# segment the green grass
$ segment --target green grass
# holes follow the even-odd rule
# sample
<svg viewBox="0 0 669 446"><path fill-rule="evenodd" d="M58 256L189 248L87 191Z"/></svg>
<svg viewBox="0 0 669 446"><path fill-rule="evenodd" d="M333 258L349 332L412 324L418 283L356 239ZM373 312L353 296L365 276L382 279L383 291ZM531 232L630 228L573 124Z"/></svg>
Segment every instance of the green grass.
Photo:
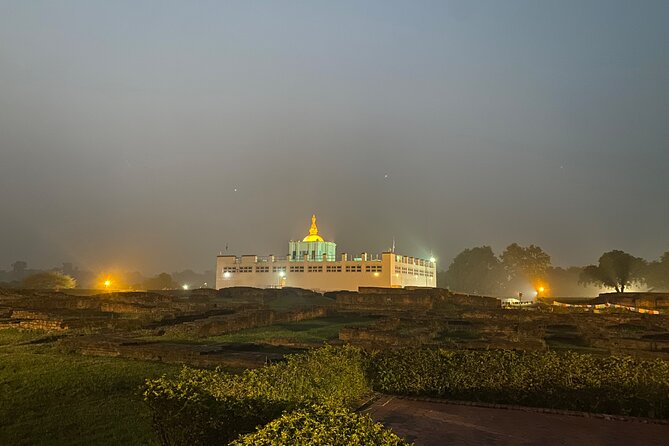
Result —
<svg viewBox="0 0 669 446"><path fill-rule="evenodd" d="M270 326L247 329L232 333L204 338L196 338L177 333L160 336L151 336L143 339L180 342L189 342L201 344L216 343L275 343L279 341L304 344L321 344L327 341L338 339L339 331L343 328L370 325L376 321L374 317L362 316L340 315L279 324Z"/></svg>
<svg viewBox="0 0 669 446"><path fill-rule="evenodd" d="M5 345L0 350L0 444L6 445L155 444L148 411L141 399L141 387L146 378L175 373L181 367L157 363L99 357L90 357L60 352L54 345L14 345L38 334L31 332L17 332L3 329L0 333L0 344Z"/></svg>
<svg viewBox="0 0 669 446"><path fill-rule="evenodd" d="M2 329L0 332L0 347L5 346L9 346L14 345L19 343L28 342L47 336L48 334L47 332L40 330L29 330L7 329Z"/></svg>
<svg viewBox="0 0 669 446"><path fill-rule="evenodd" d="M338 339L339 332L342 328L369 325L376 320L370 317L350 316L332 316L323 318L281 324L245 330L207 339L219 342L241 343L252 342L258 343L267 342L278 339L299 343L319 344L329 340Z"/></svg>

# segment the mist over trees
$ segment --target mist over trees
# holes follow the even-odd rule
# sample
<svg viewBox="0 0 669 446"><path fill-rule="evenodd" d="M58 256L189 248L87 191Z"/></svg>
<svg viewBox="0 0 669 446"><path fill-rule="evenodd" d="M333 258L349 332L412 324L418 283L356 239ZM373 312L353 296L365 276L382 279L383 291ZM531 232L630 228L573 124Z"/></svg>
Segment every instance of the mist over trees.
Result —
<svg viewBox="0 0 669 446"><path fill-rule="evenodd" d="M475 294L500 295L517 295L518 291L527 288L527 285L535 285L546 280L547 272L550 266L550 256L539 247L535 245L530 245L526 247L513 243L506 248L498 258L489 246L474 247L463 251L455 257L445 274L441 276L446 286L452 290Z"/></svg>
<svg viewBox="0 0 669 446"><path fill-rule="evenodd" d="M524 290L532 292L545 288L545 295L567 297L589 296L604 292L608 289L620 292L628 291L630 286L644 287L653 291L669 291L669 250L659 260L650 262L619 250L614 250L602 254L597 265L573 266L565 268L552 266L550 256L540 246L532 245L524 247L512 242L498 257L489 246L482 246L465 249L455 257L446 271L438 273L438 285L456 291L474 294L502 296L516 296Z"/></svg>
<svg viewBox="0 0 669 446"><path fill-rule="evenodd" d="M500 288L503 282L504 272L500 261L489 246L483 246L466 249L456 256L446 272L445 280L449 287L456 290L461 290L468 293L485 295L490 294L495 294Z"/></svg>
<svg viewBox="0 0 669 446"><path fill-rule="evenodd" d="M648 263L646 270L646 282L647 286L654 290L669 290L669 250L663 254L659 260Z"/></svg>
<svg viewBox="0 0 669 446"><path fill-rule="evenodd" d="M644 276L646 263L643 259L635 257L629 254L619 250L614 250L605 253L599 258L598 265L589 265L584 268L580 276L580 282L584 284L593 284L607 288L613 288L617 292L624 292L626 287L636 284L644 283Z"/></svg>
<svg viewBox="0 0 669 446"><path fill-rule="evenodd" d="M28 289L47 289L52 290L71 289L76 287L76 280L70 276L58 272L52 271L50 272L41 272L33 274L25 278L22 282L22 287Z"/></svg>
<svg viewBox="0 0 669 446"><path fill-rule="evenodd" d="M161 273L156 276L152 278L145 280L143 284L143 288L150 290L175 289L177 285L170 274L165 273Z"/></svg>
<svg viewBox="0 0 669 446"><path fill-rule="evenodd" d="M61 266L44 270L30 268L26 261L19 260L10 265L11 269L7 270L0 269L0 288L28 288L25 281L28 277L41 273L53 273L74 278L76 288L85 289L99 289L132 290L178 288L186 284L189 288L214 287L215 283L215 274L213 270L209 270L199 273L189 269L174 273L148 277L137 271L126 272L122 271L100 271L96 272L80 268L69 262L64 262ZM42 289L55 289L50 286L43 285L39 282L35 282ZM107 280L111 281L108 287L103 284ZM66 286L60 286L59 289L66 289ZM54 279L45 283L53 283Z"/></svg>
<svg viewBox="0 0 669 446"><path fill-rule="evenodd" d="M513 243L507 247L500 256L501 263L505 273L505 281L504 285L507 291L514 289L522 289L523 285L529 283L538 288L542 283L546 281L546 273L550 265L550 256L544 252L541 248L533 244L526 247Z"/></svg>

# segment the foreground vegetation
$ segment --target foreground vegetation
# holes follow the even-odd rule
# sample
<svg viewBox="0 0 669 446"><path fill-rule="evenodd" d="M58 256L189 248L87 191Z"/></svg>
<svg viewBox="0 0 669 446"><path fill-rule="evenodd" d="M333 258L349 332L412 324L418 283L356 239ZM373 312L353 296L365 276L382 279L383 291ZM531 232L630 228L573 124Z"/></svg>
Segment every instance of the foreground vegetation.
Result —
<svg viewBox="0 0 669 446"><path fill-rule="evenodd" d="M401 440L390 433L384 433L380 427L363 416L354 415L350 411L371 392L366 376L364 353L356 347L324 347L307 353L288 356L285 362L247 371L239 375L185 368L175 380L165 377L147 382L145 397L153 412L154 426L163 445L201 445L230 442L282 416L276 423L258 431L252 438L267 439L259 444L293 444L304 439L309 432L318 433L318 444L341 445L354 444L358 438L376 438L380 441L366 444L402 444ZM240 438L238 444L254 444L251 440ZM270 441L278 435L280 443ZM314 431L308 426L319 426Z"/></svg>
<svg viewBox="0 0 669 446"><path fill-rule="evenodd" d="M176 379L164 378L148 381L145 396L153 411L156 429L164 445L209 444L216 439L230 441L237 439L237 444L253 444L250 439L257 439L259 444L291 444L303 441L308 430L319 431L319 444L351 444L351 437L340 437L341 430L360 436L371 435L380 428L347 412L374 390L402 395L423 395L463 400L513 404L669 419L669 363L661 360L642 361L627 357L607 357L584 354L547 352L531 353L498 350L453 352L440 349L413 349L367 353L353 347L327 347L289 356L286 362L232 376L224 373L185 368ZM375 444L397 444L399 438L383 433ZM359 426L360 431L341 427L340 422L348 426ZM315 404L322 407L315 412L308 410ZM257 432L250 434L259 425Z"/></svg>
<svg viewBox="0 0 669 446"><path fill-rule="evenodd" d="M147 444L155 443L155 435L151 430L150 413L141 400L141 385L147 377L178 373L178 367L159 363L84 356L63 353L51 344L24 344L43 337L45 333L32 331L0 330L0 430L0 444L6 445Z"/></svg>
<svg viewBox="0 0 669 446"><path fill-rule="evenodd" d="M502 350L474 351L449 351L441 349L412 349L378 352L372 355L369 372L374 388L381 392L403 395L431 396L459 400L512 404L550 408L669 419L669 362L661 360L645 361L626 356L606 356L565 352L522 352Z"/></svg>
<svg viewBox="0 0 669 446"><path fill-rule="evenodd" d="M59 349L52 333L12 330L0 330L0 444L212 444L288 444L403 444L400 439L366 417L351 412L374 391L402 395L430 396L461 400L503 403L669 419L669 361L644 361L627 357L581 354L571 352L451 351L440 349L415 349L368 352L352 347L325 347L290 356L285 361L235 375L219 370L201 370L158 363L70 354ZM329 337L326 321L304 321L290 324L292 332ZM279 325L246 332L243 336L276 336Z"/></svg>

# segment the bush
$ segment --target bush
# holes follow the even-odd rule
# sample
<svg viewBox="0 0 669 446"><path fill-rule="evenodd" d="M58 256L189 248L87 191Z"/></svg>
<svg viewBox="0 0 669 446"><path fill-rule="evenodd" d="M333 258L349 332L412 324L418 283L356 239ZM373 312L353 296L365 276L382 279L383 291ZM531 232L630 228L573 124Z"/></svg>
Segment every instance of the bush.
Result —
<svg viewBox="0 0 669 446"><path fill-rule="evenodd" d="M231 441L240 434L251 432L258 426L267 423L285 411L313 404L319 404L329 407L352 407L370 392L365 373L364 355L360 350L353 347L338 348L327 346L307 353L287 356L286 361L254 370L248 370L240 375L232 375L216 371L209 371L184 368L176 379L163 378L147 381L144 396L152 410L154 427L163 445L207 444Z"/></svg>
<svg viewBox="0 0 669 446"><path fill-rule="evenodd" d="M462 400L523 405L540 407L659 418L669 418L669 362L659 360L645 361L627 357L548 352L521 352L501 350L477 351L448 351L440 349L416 349L376 352L370 363L370 379L375 390L394 394L431 396Z"/></svg>
<svg viewBox="0 0 669 446"><path fill-rule="evenodd" d="M347 409L355 407L372 389L392 394L432 396L454 399L660 418L669 418L669 361L646 361L625 357L549 352L520 352L500 350L478 351L449 351L441 349L413 349L377 352L367 355L356 347L325 347L307 353L287 356L287 361L236 375L186 368L174 379L163 378L147 381L144 395L153 413L154 426L163 445L182 445L225 444L236 439L236 444L401 444L397 438L367 418L350 413ZM266 423L271 423L252 434L248 434Z"/></svg>
<svg viewBox="0 0 669 446"><path fill-rule="evenodd" d="M272 446L295 445L332 446L366 445L373 446L389 446L406 445L407 443L378 423L374 423L368 416L354 413L344 408L319 405L313 405L284 415L259 429L254 433L245 435L233 442L230 446Z"/></svg>
<svg viewBox="0 0 669 446"><path fill-rule="evenodd" d="M56 271L50 271L46 272L39 272L31 275L25 278L22 283L22 287L29 289L48 289L52 290L71 289L76 287L76 280L72 277Z"/></svg>

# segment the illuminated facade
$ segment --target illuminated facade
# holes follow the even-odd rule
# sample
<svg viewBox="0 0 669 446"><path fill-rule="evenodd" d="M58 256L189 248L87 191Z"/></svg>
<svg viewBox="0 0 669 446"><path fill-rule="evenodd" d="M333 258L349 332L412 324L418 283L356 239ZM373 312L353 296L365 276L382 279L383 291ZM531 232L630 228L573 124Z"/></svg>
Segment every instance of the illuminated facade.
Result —
<svg viewBox="0 0 669 446"><path fill-rule="evenodd" d="M216 289L243 286L261 288L271 288L292 287L309 289L321 292L343 290L357 291L359 287L436 287L436 264L433 259L423 259L400 255L393 252L386 252L374 256L364 253L357 257L352 258L343 253L337 258L335 243L326 241L319 235L315 216L312 216L312 222L309 234L301 241L289 241L289 254L285 257L246 255L239 257L232 255L221 255L217 256L216 279Z"/></svg>

